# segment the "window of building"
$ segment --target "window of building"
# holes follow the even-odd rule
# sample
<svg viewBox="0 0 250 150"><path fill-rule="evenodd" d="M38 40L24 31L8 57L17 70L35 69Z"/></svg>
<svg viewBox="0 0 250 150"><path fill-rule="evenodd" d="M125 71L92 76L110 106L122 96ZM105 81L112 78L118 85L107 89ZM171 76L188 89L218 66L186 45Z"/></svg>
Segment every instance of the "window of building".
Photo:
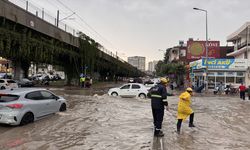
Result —
<svg viewBox="0 0 250 150"><path fill-rule="evenodd" d="M226 72L226 76L229 77L235 77L236 73L237 72Z"/></svg>
<svg viewBox="0 0 250 150"><path fill-rule="evenodd" d="M242 83L243 82L244 83L245 82L244 77L236 77L236 83Z"/></svg>
<svg viewBox="0 0 250 150"><path fill-rule="evenodd" d="M236 77L226 77L226 83L235 83L235 80L234 82L235 78Z"/></svg>
<svg viewBox="0 0 250 150"><path fill-rule="evenodd" d="M208 76L215 76L215 72L210 72L209 71Z"/></svg>
<svg viewBox="0 0 250 150"><path fill-rule="evenodd" d="M237 72L237 77L243 77L244 75L244 73L242 72Z"/></svg>
<svg viewBox="0 0 250 150"><path fill-rule="evenodd" d="M208 76L208 83L214 83L215 81L215 77Z"/></svg>
<svg viewBox="0 0 250 150"><path fill-rule="evenodd" d="M224 76L225 74L225 72L217 72L217 76Z"/></svg>
<svg viewBox="0 0 250 150"><path fill-rule="evenodd" d="M216 81L217 83L220 82L224 83L225 81L225 77L216 77Z"/></svg>
<svg viewBox="0 0 250 150"><path fill-rule="evenodd" d="M214 89L215 87L215 76L208 76L208 88L210 89Z"/></svg>

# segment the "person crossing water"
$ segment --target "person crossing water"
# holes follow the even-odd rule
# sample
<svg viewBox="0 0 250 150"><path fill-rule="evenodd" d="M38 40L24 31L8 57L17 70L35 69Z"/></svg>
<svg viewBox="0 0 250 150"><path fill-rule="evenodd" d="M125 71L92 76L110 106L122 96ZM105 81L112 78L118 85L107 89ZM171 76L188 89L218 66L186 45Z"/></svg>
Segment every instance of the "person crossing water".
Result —
<svg viewBox="0 0 250 150"><path fill-rule="evenodd" d="M177 124L177 133L180 134L181 126L183 120L186 120L187 117L190 116L189 121L189 127L195 127L193 123L194 117L194 113L190 106L191 102L191 96L193 95L192 92L193 92L192 88L187 88L185 92L183 92L179 97L178 108L177 112L178 110L177 119L178 119Z"/></svg>

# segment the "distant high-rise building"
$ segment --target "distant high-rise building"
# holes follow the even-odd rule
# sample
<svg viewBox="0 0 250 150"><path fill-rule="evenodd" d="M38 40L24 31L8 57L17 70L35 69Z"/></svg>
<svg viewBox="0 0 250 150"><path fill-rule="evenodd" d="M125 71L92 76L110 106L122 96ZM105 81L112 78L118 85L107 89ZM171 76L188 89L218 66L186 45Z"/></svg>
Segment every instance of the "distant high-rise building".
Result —
<svg viewBox="0 0 250 150"><path fill-rule="evenodd" d="M156 71L155 68L156 64L157 66L158 61L152 61L148 63L148 71L152 72Z"/></svg>
<svg viewBox="0 0 250 150"><path fill-rule="evenodd" d="M128 63L140 70L143 71L145 71L145 62L146 58L144 57L138 56L134 56L132 57L128 57Z"/></svg>

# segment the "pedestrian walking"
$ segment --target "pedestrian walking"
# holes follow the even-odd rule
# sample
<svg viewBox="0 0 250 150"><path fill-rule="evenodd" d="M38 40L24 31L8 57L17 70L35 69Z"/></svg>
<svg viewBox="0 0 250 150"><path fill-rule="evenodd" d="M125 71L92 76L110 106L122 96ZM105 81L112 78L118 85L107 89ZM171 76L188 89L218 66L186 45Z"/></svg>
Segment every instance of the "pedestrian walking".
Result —
<svg viewBox="0 0 250 150"><path fill-rule="evenodd" d="M224 89L223 82L221 81L219 85L218 93L221 95L223 93Z"/></svg>
<svg viewBox="0 0 250 150"><path fill-rule="evenodd" d="M250 87L249 85L247 90L248 96L248 100L250 100Z"/></svg>
<svg viewBox="0 0 250 150"><path fill-rule="evenodd" d="M244 84L242 82L240 86L239 85L240 97L241 99L245 100L245 96L246 88Z"/></svg>
<svg viewBox="0 0 250 150"><path fill-rule="evenodd" d="M192 92L193 92L192 88L187 88L185 92L183 92L179 97L178 108L177 112L178 110L177 119L178 119L177 124L177 133L180 134L181 126L183 120L186 120L187 117L190 116L189 121L189 127L195 127L193 123L194 117L194 113L190 106L191 104L191 96L193 95Z"/></svg>
<svg viewBox="0 0 250 150"><path fill-rule="evenodd" d="M169 81L169 79L167 78L161 78L160 81L160 83L156 85L149 90L148 97L152 98L151 99L151 105L153 118L154 128L154 136L160 137L164 136L164 133L162 131L162 125L164 114L164 106L168 108L167 96L171 96L173 94L168 94L166 88Z"/></svg>

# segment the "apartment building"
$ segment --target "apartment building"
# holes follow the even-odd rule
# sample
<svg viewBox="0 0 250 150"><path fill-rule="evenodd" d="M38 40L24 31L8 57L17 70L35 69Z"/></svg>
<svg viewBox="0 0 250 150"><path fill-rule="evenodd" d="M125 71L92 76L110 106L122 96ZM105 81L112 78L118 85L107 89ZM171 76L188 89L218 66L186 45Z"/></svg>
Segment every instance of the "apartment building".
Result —
<svg viewBox="0 0 250 150"><path fill-rule="evenodd" d="M227 55L227 56L231 56L235 58L236 60L238 59L242 59L246 61L247 63L246 69L245 70L244 69L242 73L244 77L244 81L243 81L246 85L250 85L250 46L250 22L247 22L244 24L238 29L227 37L227 42L232 42L234 45L234 51L228 54Z"/></svg>
<svg viewBox="0 0 250 150"><path fill-rule="evenodd" d="M143 71L145 71L145 64L146 58L145 57L137 56L131 56L133 57L128 57L128 63L140 70Z"/></svg>
<svg viewBox="0 0 250 150"><path fill-rule="evenodd" d="M158 61L152 61L148 63L148 71L153 72L155 72L155 66L157 65Z"/></svg>
<svg viewBox="0 0 250 150"><path fill-rule="evenodd" d="M247 22L238 29L227 37L227 42L232 42L234 45L234 51L231 53L227 54L227 56L232 56L237 59L238 58L245 59L249 59L250 57L250 51L249 53L250 46L249 48L250 42L250 22Z"/></svg>

